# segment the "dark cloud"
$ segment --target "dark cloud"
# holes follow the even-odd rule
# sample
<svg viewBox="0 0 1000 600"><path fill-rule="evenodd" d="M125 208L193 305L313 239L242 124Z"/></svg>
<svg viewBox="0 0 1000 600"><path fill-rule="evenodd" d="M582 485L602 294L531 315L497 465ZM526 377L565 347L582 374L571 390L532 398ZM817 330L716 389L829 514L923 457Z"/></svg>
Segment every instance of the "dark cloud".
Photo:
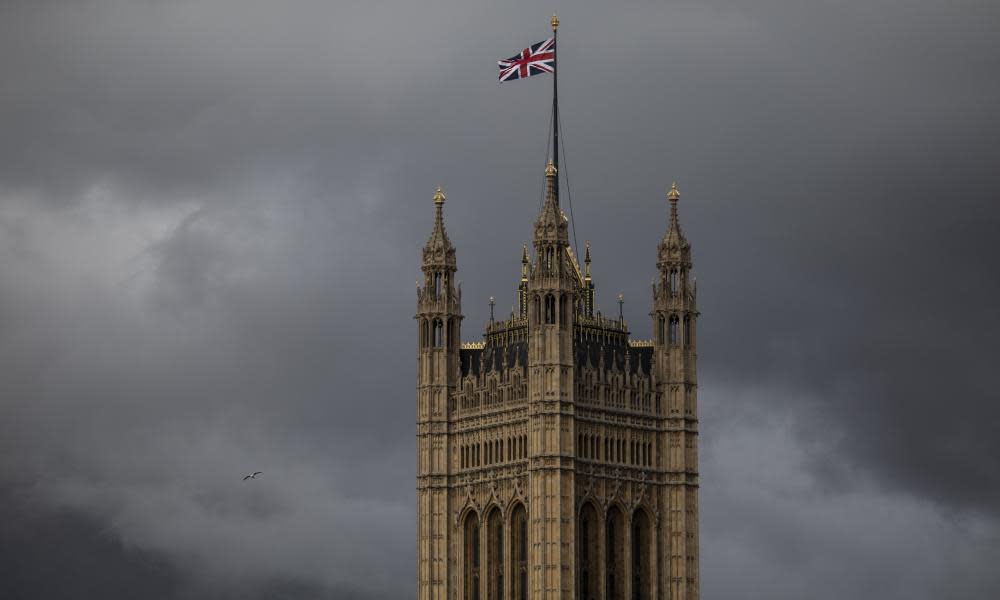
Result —
<svg viewBox="0 0 1000 600"><path fill-rule="evenodd" d="M162 597L323 598L411 597L414 573L412 289L438 183L446 185L446 225L458 249L468 339L477 339L490 296L512 304L521 241L529 239L542 178L550 81L540 78L496 88L493 61L544 34L550 7L423 3L89 2L4 2L0 10L0 358L0 461L5 509L40 533L9 523L0 531L9 596L58 598L77 588L112 599L145 582ZM799 3L714 1L561 6L560 85L569 191L579 244L591 239L600 304L610 311L620 290L635 337L648 337L648 285L665 222L664 191L678 180L683 226L694 246L702 312L700 350L703 446L703 588L706 597L797 598L807 596L984 597L994 588L1000 496L1000 405L993 385L1000 291L996 254L1000 81L1000 11L976 2ZM63 580L42 582L58 536ZM259 482L238 481L248 468L266 472Z"/></svg>

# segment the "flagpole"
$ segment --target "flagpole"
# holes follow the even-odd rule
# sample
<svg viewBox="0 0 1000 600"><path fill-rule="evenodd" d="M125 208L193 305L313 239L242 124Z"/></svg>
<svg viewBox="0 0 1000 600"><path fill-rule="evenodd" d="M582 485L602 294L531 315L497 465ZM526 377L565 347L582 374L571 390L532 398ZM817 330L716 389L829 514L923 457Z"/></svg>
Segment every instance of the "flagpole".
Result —
<svg viewBox="0 0 1000 600"><path fill-rule="evenodd" d="M554 183L554 191L556 206L559 202L559 183L560 175L558 170L559 166L559 146L558 135L559 125L558 102L558 94L557 79L558 75L557 54L558 50L557 31L559 24L559 20L554 13L550 21L553 32L553 106L552 110L553 118L553 164L556 169L556 175Z"/></svg>

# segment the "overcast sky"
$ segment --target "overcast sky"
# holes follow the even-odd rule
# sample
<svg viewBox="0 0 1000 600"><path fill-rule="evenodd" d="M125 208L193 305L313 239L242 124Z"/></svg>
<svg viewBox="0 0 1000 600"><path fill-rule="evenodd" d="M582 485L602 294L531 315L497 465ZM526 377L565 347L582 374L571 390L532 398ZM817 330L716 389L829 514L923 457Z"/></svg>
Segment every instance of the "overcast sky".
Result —
<svg viewBox="0 0 1000 600"><path fill-rule="evenodd" d="M513 303L522 241L529 241L542 187L551 81L546 75L497 87L495 61L547 36L552 9L560 15L560 94L568 188L578 241L592 243L599 304L611 312L621 291L634 338L649 338L650 281L667 214L665 192L678 181L682 224L693 248L700 293L701 571L703 599L984 598L1000 595L1000 259L1000 4L980 1L716 0L656 2L431 2L3 0L0 4L0 508L0 597L15 599L397 599L415 595L415 293L421 247L432 227L434 187L446 188L446 227L456 247L464 295L464 340L479 340L492 294L502 314ZM257 482L239 481L248 469L265 472Z"/></svg>

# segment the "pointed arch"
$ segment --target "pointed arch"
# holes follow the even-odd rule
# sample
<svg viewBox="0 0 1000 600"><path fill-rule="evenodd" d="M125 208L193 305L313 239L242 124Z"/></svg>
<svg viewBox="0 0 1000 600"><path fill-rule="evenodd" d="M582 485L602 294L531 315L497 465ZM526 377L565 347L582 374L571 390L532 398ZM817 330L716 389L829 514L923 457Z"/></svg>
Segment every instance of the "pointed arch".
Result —
<svg viewBox="0 0 1000 600"><path fill-rule="evenodd" d="M677 315L672 315L669 320L669 345L676 345L680 344L680 340L679 319Z"/></svg>
<svg viewBox="0 0 1000 600"><path fill-rule="evenodd" d="M439 348L443 346L443 323L441 319L434 319L433 324L433 347Z"/></svg>
<svg viewBox="0 0 1000 600"><path fill-rule="evenodd" d="M473 509L469 509L465 515L463 521L463 600L479 600L480 578L480 569L479 516Z"/></svg>
<svg viewBox="0 0 1000 600"><path fill-rule="evenodd" d="M625 548L625 525L624 514L617 504L613 503L608 509L605 521L605 600L624 600Z"/></svg>
<svg viewBox="0 0 1000 600"><path fill-rule="evenodd" d="M523 503L518 502L512 506L509 519L510 529L510 554L511 559L510 578L510 599L515 600L528 600L528 567L527 563L528 549L528 533L526 509Z"/></svg>
<svg viewBox="0 0 1000 600"><path fill-rule="evenodd" d="M555 297L551 294L547 294L544 299L545 310L544 321L545 324L555 324L556 320L556 309L555 311L556 304Z"/></svg>
<svg viewBox="0 0 1000 600"><path fill-rule="evenodd" d="M633 513L631 523L631 567L632 583L631 590L632 600L649 600L653 597L651 591L652 581L652 563L654 559L651 520L646 510L639 506Z"/></svg>
<svg viewBox="0 0 1000 600"><path fill-rule="evenodd" d="M499 506L495 506L486 513L487 549L486 563L487 595L488 600L504 600L503 588L504 570L503 558L504 552L504 521Z"/></svg>
<svg viewBox="0 0 1000 600"><path fill-rule="evenodd" d="M599 596L600 546L599 533L602 525L599 513L592 502L586 501L582 506L578 517L577 530L578 571L579 599L584 600L593 600Z"/></svg>

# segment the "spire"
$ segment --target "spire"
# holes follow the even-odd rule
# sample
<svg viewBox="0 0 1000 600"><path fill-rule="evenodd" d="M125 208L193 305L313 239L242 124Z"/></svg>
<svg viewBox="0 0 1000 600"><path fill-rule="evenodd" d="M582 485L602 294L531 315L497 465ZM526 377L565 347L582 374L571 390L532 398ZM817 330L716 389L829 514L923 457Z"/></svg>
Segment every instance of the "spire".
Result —
<svg viewBox="0 0 1000 600"><path fill-rule="evenodd" d="M679 224L678 211L678 204L680 197L679 191L675 182L666 196L670 204L670 215L667 235L666 239L675 241L675 243L686 243Z"/></svg>
<svg viewBox="0 0 1000 600"><path fill-rule="evenodd" d="M659 246L658 253L658 264L661 268L669 263L690 263L690 245L687 241L680 227L678 213L678 203L681 196L675 182L667 194L667 198L670 204L670 212L667 230Z"/></svg>
<svg viewBox="0 0 1000 600"><path fill-rule="evenodd" d="M454 268L456 264L455 259L455 249L447 235L444 224L443 215L443 207L446 197L439 185L432 199L435 205L435 222L430 236L423 250L423 258L424 266L440 266Z"/></svg>
<svg viewBox="0 0 1000 600"><path fill-rule="evenodd" d="M522 247L521 268L521 278L517 289L518 307L518 313L520 317L526 318L528 311L528 283L530 272L529 259L527 243L524 243Z"/></svg>
<svg viewBox="0 0 1000 600"><path fill-rule="evenodd" d="M547 187L545 201L535 224L535 245L544 242L554 242L568 246L568 220L558 207L556 186L557 176L557 170L551 160L546 167L545 172Z"/></svg>
<svg viewBox="0 0 1000 600"><path fill-rule="evenodd" d="M585 247L585 270L583 290L584 314L588 317L593 317L594 313L594 303L595 287L591 273L591 255L590 242L586 240Z"/></svg>

